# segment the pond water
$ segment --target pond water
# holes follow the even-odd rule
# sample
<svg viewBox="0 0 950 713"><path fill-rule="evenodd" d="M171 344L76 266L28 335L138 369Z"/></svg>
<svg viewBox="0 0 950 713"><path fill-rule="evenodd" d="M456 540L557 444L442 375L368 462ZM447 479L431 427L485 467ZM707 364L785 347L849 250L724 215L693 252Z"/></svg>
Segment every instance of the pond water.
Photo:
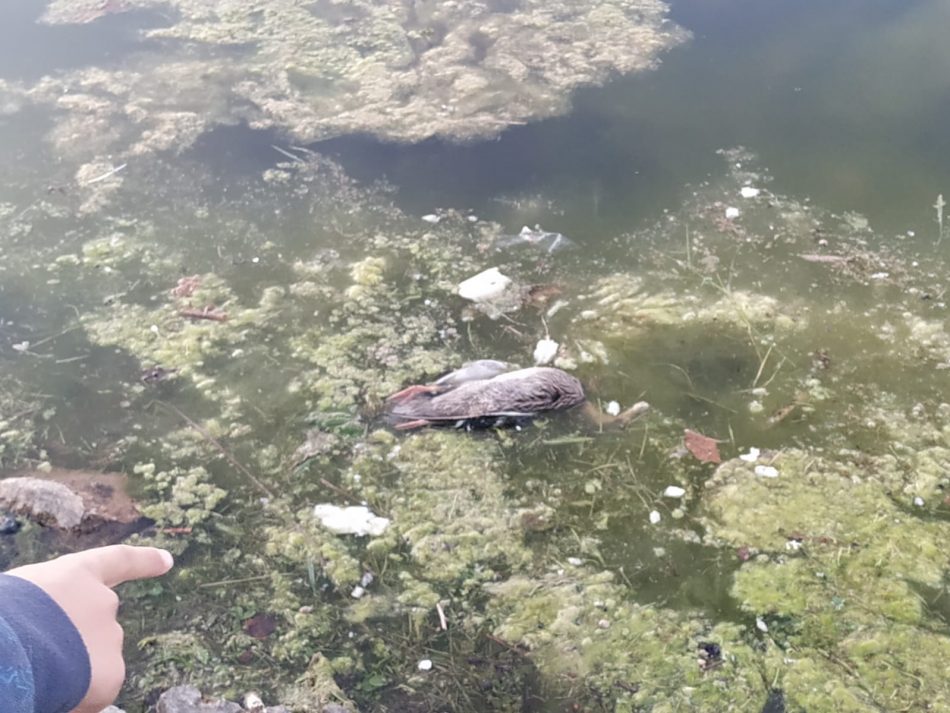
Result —
<svg viewBox="0 0 950 713"><path fill-rule="evenodd" d="M666 10L649 2L547 3L496 1L460 19L437 3L342 2L202 5L185 2L13 2L0 5L0 458L5 473L53 468L122 471L151 523L130 540L170 547L180 558L173 576L123 587L130 679L119 701L128 712L149 710L163 689L185 681L235 701L252 689L295 710L428 711L810 711L950 710L945 540L950 533L950 407L946 392L950 355L945 303L950 235L939 196L950 195L950 45L944 38L950 7L937 0L826 3L676 0ZM385 396L481 357L530 365L536 342L547 335L561 344L556 365L577 374L597 409L648 400L651 412L625 427L592 425L577 413L557 414L518 430L393 432L379 415ZM113 530L77 538L31 524L0 539L2 567L117 538ZM380 537L333 536L311 514L316 503L365 504L392 523ZM525 288L502 315L455 295L459 281L495 266ZM571 245L553 252L504 240L526 224L565 234ZM444 70L482 104L447 108L438 79ZM512 82L465 74L486 62L531 69ZM614 5L648 51L626 57ZM410 84L403 52L435 79ZM460 61L452 29L474 22ZM544 30L564 25L585 54ZM531 30L508 37L501 15Z"/></svg>

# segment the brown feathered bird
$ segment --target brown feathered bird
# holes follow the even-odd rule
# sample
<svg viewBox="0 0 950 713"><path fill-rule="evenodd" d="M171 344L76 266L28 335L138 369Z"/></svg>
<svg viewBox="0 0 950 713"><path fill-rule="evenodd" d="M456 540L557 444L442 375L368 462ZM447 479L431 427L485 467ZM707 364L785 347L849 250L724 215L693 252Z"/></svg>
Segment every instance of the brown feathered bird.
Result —
<svg viewBox="0 0 950 713"><path fill-rule="evenodd" d="M481 360L469 363L431 384L411 386L389 397L386 403L386 415L395 428L405 430L431 425L463 427L480 427L517 425L545 413L564 410L583 405L586 411L600 423L618 420L625 422L649 408L643 401L615 418L600 413L587 402L583 386L578 379L559 369L547 367L535 367L509 371L510 365L492 360Z"/></svg>

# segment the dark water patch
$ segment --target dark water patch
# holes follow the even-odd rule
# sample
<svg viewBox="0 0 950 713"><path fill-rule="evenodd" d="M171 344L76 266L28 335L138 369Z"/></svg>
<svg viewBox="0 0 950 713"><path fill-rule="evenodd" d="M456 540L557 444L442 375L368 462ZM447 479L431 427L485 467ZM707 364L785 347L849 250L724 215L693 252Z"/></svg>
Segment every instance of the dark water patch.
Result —
<svg viewBox="0 0 950 713"><path fill-rule="evenodd" d="M824 4L813 2L759 6L746 0L732 0L714 4L683 0L673 3L674 17L695 33L694 41L667 54L658 72L616 79L604 87L578 90L571 115L506 130L497 140L465 146L434 140L412 145L383 143L369 137L342 137L319 144L362 181L384 177L400 187L400 206L419 215L443 205L463 206L517 228L525 221L539 222L591 246L641 220L656 216L682 199L682 186L720 172L715 150L742 143L756 151L782 176L775 189L797 195L820 195L829 209L865 211L884 232L914 230L926 246L933 235L933 199L950 185L950 137L945 129L948 112L947 69L950 59L929 36L944 16L939 4L931 1ZM514 205L540 193L550 201L543 210ZM900 26L900 40L892 40L888 32Z"/></svg>
<svg viewBox="0 0 950 713"><path fill-rule="evenodd" d="M142 40L141 31L171 25L170 18L160 12L149 10L137 10L106 15L90 23L78 25L47 25L38 22L46 4L40 0L12 0L0 6L0 77L10 80L34 81L46 74L92 65L101 66L113 66L135 52L159 47L161 43Z"/></svg>

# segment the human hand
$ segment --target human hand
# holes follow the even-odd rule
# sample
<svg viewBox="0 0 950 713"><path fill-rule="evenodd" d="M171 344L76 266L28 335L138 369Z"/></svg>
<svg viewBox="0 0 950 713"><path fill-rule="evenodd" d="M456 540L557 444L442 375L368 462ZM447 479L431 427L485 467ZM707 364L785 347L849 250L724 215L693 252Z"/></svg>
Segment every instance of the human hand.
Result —
<svg viewBox="0 0 950 713"><path fill-rule="evenodd" d="M43 590L62 608L79 632L89 655L91 674L89 688L75 713L97 713L115 701L125 678L125 665L122 652L123 632L116 619L120 600L112 588L125 581L155 577L165 574L173 565L173 558L167 551L150 547L135 547L127 545L113 545L62 556L48 562L28 565L11 570L5 573L29 581Z"/></svg>

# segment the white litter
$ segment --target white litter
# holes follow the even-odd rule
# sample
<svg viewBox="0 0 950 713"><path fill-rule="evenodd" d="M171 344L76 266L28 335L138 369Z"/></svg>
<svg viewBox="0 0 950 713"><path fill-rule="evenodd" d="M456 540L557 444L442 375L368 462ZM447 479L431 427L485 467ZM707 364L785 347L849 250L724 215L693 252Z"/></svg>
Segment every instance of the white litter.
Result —
<svg viewBox="0 0 950 713"><path fill-rule="evenodd" d="M740 454L739 457L742 460L746 462L755 462L759 457L761 452L760 449L754 447L750 447L749 452L744 454Z"/></svg>
<svg viewBox="0 0 950 713"><path fill-rule="evenodd" d="M423 659L418 662L417 667L419 671L427 671L431 670L433 666L433 662L429 659Z"/></svg>
<svg viewBox="0 0 950 713"><path fill-rule="evenodd" d="M355 586L351 592L351 597L356 599L360 599L365 595L366 591L364 587L360 586Z"/></svg>
<svg viewBox="0 0 950 713"><path fill-rule="evenodd" d="M244 698L244 709L250 713L258 713L264 711L265 709L264 703L259 694L252 692L248 692Z"/></svg>
<svg viewBox="0 0 950 713"><path fill-rule="evenodd" d="M314 506L314 515L325 528L336 534L372 535L377 536L383 534L390 524L390 519L377 516L364 506L352 506L342 507L325 503Z"/></svg>
<svg viewBox="0 0 950 713"><path fill-rule="evenodd" d="M422 220L428 223L433 224L438 224L441 220L441 216L434 214L429 214L422 216Z"/></svg>
<svg viewBox="0 0 950 713"><path fill-rule="evenodd" d="M771 466L763 465L758 465L754 467L754 472L757 476L771 478L775 478L779 476L779 471L775 468Z"/></svg>
<svg viewBox="0 0 950 713"><path fill-rule="evenodd" d="M555 341L549 338L545 338L538 341L533 353L534 361L536 365L541 365L550 364L556 356L560 345Z"/></svg>
<svg viewBox="0 0 950 713"><path fill-rule="evenodd" d="M760 631L765 632L769 630L767 625L761 617L756 617L756 626Z"/></svg>
<svg viewBox="0 0 950 713"><path fill-rule="evenodd" d="M757 197L760 193L760 189L749 186L743 186L740 191L741 196L744 198L752 198Z"/></svg>
<svg viewBox="0 0 950 713"><path fill-rule="evenodd" d="M661 515L657 510L652 510L649 514L649 520L651 524L655 525L660 523L661 519Z"/></svg>
<svg viewBox="0 0 950 713"><path fill-rule="evenodd" d="M24 341L19 343L13 344L11 348L15 351L22 353L26 352L30 346L30 341Z"/></svg>
<svg viewBox="0 0 950 713"><path fill-rule="evenodd" d="M663 495L670 498L682 498L686 492L684 488L674 485L670 485L664 490Z"/></svg>
<svg viewBox="0 0 950 713"><path fill-rule="evenodd" d="M458 285L458 294L464 298L476 302L487 301L502 295L511 284L511 279L503 274L496 268L490 268L464 281Z"/></svg>
<svg viewBox="0 0 950 713"><path fill-rule="evenodd" d="M925 501L920 496L916 496L913 500L913 504L918 507L922 507L925 505Z"/></svg>
<svg viewBox="0 0 950 713"><path fill-rule="evenodd" d="M728 219L733 219L737 218L740 214L739 208L734 207L727 207L725 211L725 217Z"/></svg>
<svg viewBox="0 0 950 713"><path fill-rule="evenodd" d="M574 566L579 566L583 564L583 560L579 558L575 557L568 557L567 559L568 563Z"/></svg>
<svg viewBox="0 0 950 713"><path fill-rule="evenodd" d="M605 410L608 415L613 416L618 416L621 410L620 405L617 401L610 401L606 406Z"/></svg>

